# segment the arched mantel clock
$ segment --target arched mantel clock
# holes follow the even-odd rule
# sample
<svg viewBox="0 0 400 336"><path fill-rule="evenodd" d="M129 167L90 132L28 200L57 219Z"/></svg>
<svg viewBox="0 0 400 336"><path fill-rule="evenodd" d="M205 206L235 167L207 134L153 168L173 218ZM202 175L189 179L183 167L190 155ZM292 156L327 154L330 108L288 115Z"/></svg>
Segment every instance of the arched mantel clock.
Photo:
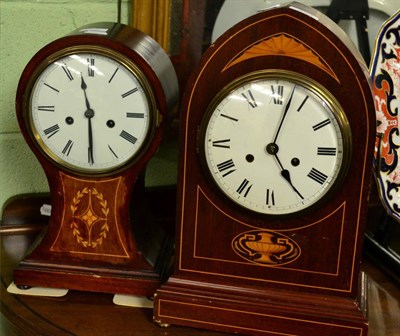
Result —
<svg viewBox="0 0 400 336"><path fill-rule="evenodd" d="M114 23L97 23L80 28L68 35L50 43L40 50L30 61L21 75L16 98L16 111L21 130L28 144L42 165L50 185L52 210L47 230L37 246L22 261L14 272L14 282L20 286L37 286L131 294L152 295L159 284L159 275L151 262L145 258L133 233L136 228L145 223L135 222L131 223L130 204L137 205L143 197L140 193L138 180L143 173L145 167L160 145L167 114L177 101L178 87L176 75L168 56L155 41L140 31L126 25Z"/></svg>
<svg viewBox="0 0 400 336"><path fill-rule="evenodd" d="M358 52L342 30L320 12L296 2L261 12L237 24L220 37L206 52L191 78L183 99L181 145L179 168L176 255L175 270L169 280L156 292L154 318L160 324L178 324L253 335L347 335L367 335L365 278L360 273L360 262L375 134L374 106L367 68Z"/></svg>

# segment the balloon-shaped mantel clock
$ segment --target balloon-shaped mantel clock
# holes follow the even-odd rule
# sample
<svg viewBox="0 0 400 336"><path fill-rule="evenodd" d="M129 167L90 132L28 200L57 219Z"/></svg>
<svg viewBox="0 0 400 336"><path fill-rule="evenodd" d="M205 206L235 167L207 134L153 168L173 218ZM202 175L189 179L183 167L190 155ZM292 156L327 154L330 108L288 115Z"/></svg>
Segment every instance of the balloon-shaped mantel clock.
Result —
<svg viewBox="0 0 400 336"><path fill-rule="evenodd" d="M176 261L173 275L155 294L155 321L161 324L178 324L255 335L299 335L351 336L367 335L367 320L365 313L365 277L360 276L360 262L375 135L375 114L368 70L358 51L339 27L318 11L296 2L261 12L237 24L220 37L206 52L190 80L182 102L181 154L179 165Z"/></svg>
<svg viewBox="0 0 400 336"><path fill-rule="evenodd" d="M20 127L26 141L42 165L50 185L52 210L47 230L38 245L23 260L14 272L14 282L20 286L37 286L119 293L152 295L159 284L159 274L150 261L145 258L133 233L136 228L145 225L139 221L130 223L130 205L140 205L143 196L137 182L147 164L160 145L167 114L178 99L178 86L176 74L168 56L156 42L140 31L126 25L114 23L97 23L80 28L68 35L48 44L30 60L20 78L16 100L16 111Z"/></svg>

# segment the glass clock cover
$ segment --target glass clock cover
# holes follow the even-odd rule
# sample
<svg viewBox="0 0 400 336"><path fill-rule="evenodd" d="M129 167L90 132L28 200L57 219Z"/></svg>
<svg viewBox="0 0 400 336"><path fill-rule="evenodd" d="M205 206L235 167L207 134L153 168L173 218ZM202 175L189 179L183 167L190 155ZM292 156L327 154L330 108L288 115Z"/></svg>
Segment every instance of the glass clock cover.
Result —
<svg viewBox="0 0 400 336"><path fill-rule="evenodd" d="M44 152L61 165L73 170L77 170L81 172L105 172L124 165L139 153L141 148L145 144L151 129L152 117L152 104L146 87L138 72L131 64L103 53L82 51L69 54L53 60L41 70L35 81L30 96L30 113L31 130Z"/></svg>
<svg viewBox="0 0 400 336"><path fill-rule="evenodd" d="M205 121L204 132L204 156L209 173L220 190L234 202L247 209L265 214L288 214L303 210L315 204L325 196L342 174L348 152L346 121L340 109L331 96L321 90L315 85L311 86L308 81L289 76L268 75L268 76L238 81L222 93L211 106Z"/></svg>

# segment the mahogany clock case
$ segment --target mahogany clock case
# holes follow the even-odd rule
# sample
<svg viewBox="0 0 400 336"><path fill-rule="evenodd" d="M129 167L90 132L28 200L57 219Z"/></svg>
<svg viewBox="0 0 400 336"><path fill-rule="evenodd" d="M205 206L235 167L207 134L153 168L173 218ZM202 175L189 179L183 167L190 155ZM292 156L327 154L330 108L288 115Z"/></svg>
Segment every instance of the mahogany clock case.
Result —
<svg viewBox="0 0 400 336"><path fill-rule="evenodd" d="M365 335L367 328L365 309L365 279L360 274L360 258L366 215L375 130L374 107L367 68L361 56L342 30L326 17L315 10L297 3L292 3L286 6L264 11L242 21L223 34L206 52L187 85L181 109L181 121L182 127L179 166L176 253L174 274L157 292L155 298L155 321L162 323L179 324L254 335L294 334L299 335ZM205 172L198 146L199 127L209 106L221 90L241 76L270 69L298 73L320 84L336 98L347 117L351 131L351 155L348 161L348 170L336 192L317 208L297 216L270 216L245 211L218 192ZM282 239L295 247L296 258L276 258L276 263L268 264L241 257L234 245L238 237L255 237L264 235L272 236L270 244Z"/></svg>
<svg viewBox="0 0 400 336"><path fill-rule="evenodd" d="M49 183L52 202L52 211L48 226L42 237L18 266L14 273L14 281L18 285L62 288L117 293L137 294L151 296L160 283L160 276L154 268L153 261L149 261L139 248L134 233L138 226L147 225L140 211L145 202L143 194L143 178L146 165L159 148L169 112L178 99L178 87L176 75L169 58L156 42L140 31L126 25L114 23L97 23L82 27L68 35L48 44L33 57L21 75L16 98L16 108L19 125L26 141L44 169ZM118 60L125 59L133 63L141 77L148 87L148 97L150 104L151 127L144 144L129 162L114 169L94 172L72 169L48 156L38 143L31 129L29 117L30 91L35 80L45 65L57 55L66 55L78 51L98 53ZM136 211L130 215L130 203ZM163 245L160 241L155 247L159 249ZM160 237L156 233L151 242Z"/></svg>

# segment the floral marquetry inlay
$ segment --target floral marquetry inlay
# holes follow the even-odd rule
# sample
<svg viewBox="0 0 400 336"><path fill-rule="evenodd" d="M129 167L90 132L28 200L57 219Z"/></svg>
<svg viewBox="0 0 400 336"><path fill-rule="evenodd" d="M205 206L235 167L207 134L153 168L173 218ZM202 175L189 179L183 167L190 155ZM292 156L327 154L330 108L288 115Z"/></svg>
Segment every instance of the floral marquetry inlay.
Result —
<svg viewBox="0 0 400 336"><path fill-rule="evenodd" d="M321 58L317 53L308 46L300 42L296 39L286 34L280 34L268 38L251 46L236 57L230 62L227 65L223 70L224 71L232 66L236 64L255 57L279 55L300 59L312 64L322 69L336 79L336 76L332 70Z"/></svg>
<svg viewBox="0 0 400 336"><path fill-rule="evenodd" d="M72 234L76 238L77 242L85 247L90 247L95 248L103 243L103 239L107 238L107 232L109 231L109 227L107 223L107 217L109 210L107 203L102 194L98 192L96 188L85 188L75 194L71 208L73 220L70 226L72 230ZM99 230L94 230L94 226L99 226ZM97 203L97 208L94 203Z"/></svg>

